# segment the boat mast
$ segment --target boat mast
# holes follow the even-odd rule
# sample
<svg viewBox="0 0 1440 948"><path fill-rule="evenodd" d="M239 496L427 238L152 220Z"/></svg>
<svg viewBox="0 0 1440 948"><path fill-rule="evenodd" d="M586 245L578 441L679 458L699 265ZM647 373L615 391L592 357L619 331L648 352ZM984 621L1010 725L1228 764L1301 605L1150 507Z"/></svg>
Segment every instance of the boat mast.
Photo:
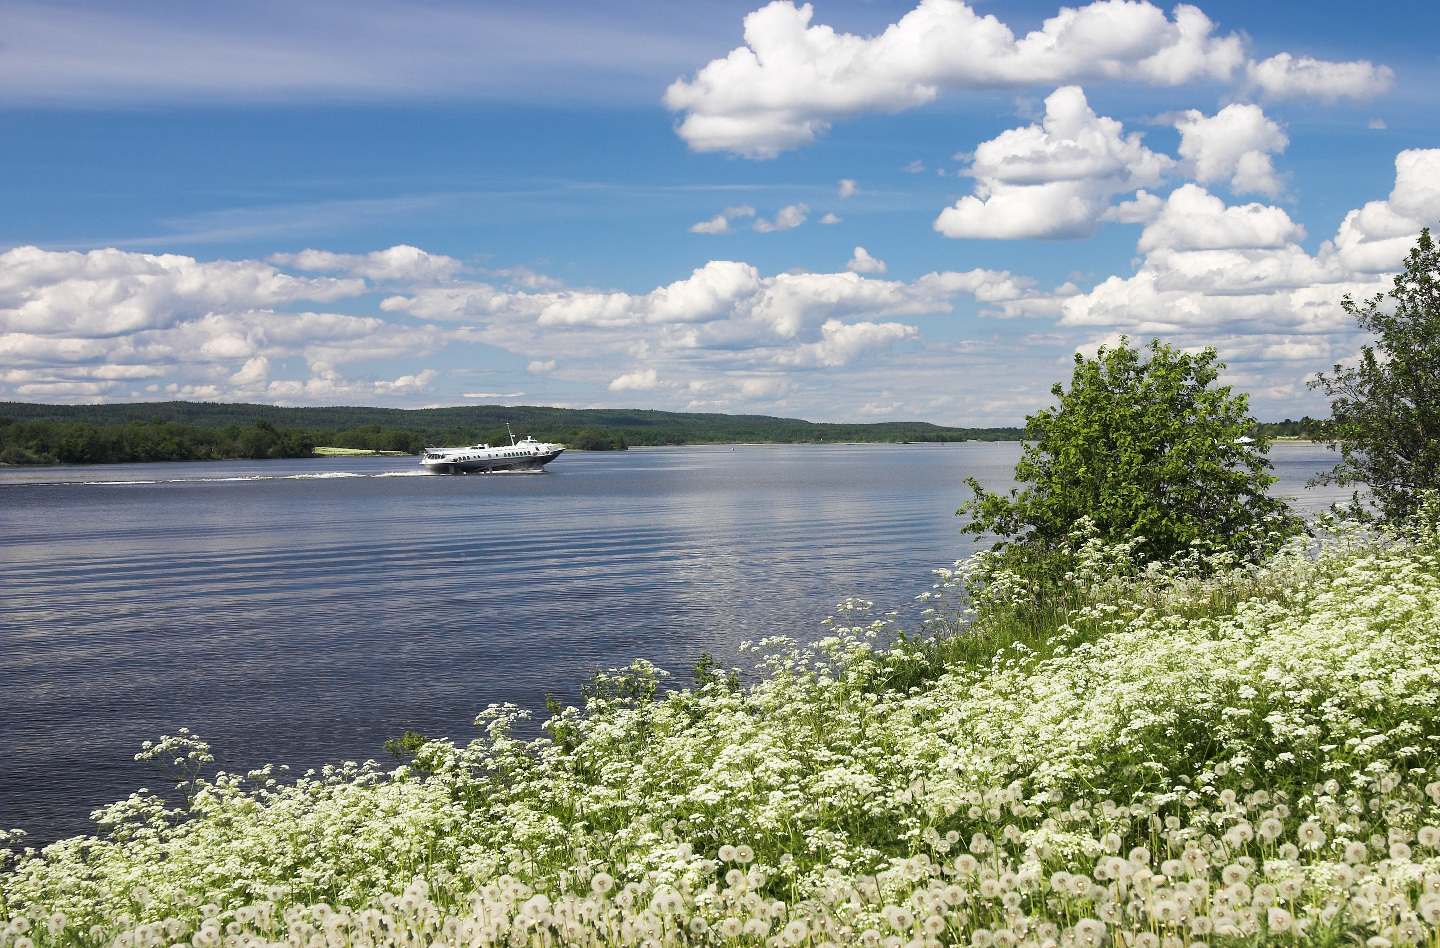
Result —
<svg viewBox="0 0 1440 948"><path fill-rule="evenodd" d="M509 435L511 441L511 445L514 446L516 442L514 438L513 432L509 423L507 423L507 431Z"/></svg>

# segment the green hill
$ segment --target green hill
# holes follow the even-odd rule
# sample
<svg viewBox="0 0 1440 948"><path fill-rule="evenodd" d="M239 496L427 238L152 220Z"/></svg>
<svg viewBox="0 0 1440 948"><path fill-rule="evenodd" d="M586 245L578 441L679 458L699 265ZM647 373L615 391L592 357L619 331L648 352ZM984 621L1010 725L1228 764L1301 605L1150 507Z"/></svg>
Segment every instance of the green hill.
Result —
<svg viewBox="0 0 1440 948"><path fill-rule="evenodd" d="M922 422L886 422L866 424L818 423L774 416L671 412L633 409L571 409L533 406L468 406L422 409L399 409L356 406L296 408L254 404L199 403L178 401L95 405L50 405L0 402L0 417L16 422L80 423L100 427L160 421L208 429L250 427L261 420L277 428L311 432L320 444L417 451L427 443L439 445L501 440L508 422L518 436L528 434L544 440L574 443L586 431L605 433L614 446L757 442L946 442L970 440L1019 440L1022 429L945 427ZM345 434L367 435L363 444L342 444Z"/></svg>

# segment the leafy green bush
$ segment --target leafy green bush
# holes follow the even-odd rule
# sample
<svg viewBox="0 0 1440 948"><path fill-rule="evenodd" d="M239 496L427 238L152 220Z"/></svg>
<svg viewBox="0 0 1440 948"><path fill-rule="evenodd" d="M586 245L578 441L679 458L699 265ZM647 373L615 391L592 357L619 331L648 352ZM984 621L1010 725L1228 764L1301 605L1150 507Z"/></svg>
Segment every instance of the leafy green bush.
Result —
<svg viewBox="0 0 1440 948"><path fill-rule="evenodd" d="M1265 493L1274 480L1265 456L1269 441L1250 437L1257 424L1248 413L1248 397L1214 384L1222 367L1211 348L1193 356L1152 340L1143 352L1123 337L1118 347L1102 347L1092 360L1077 354L1069 391L1057 383L1052 390L1059 404L1026 417L1028 441L1014 474L1025 485L1006 496L987 491L973 478L966 479L975 496L958 511L971 517L962 532L997 535L1007 563L1026 563L1036 580L1062 575L1071 563L1067 539L1077 523L1086 517L1105 543L1133 543L1141 559L1154 562L1181 555L1197 543L1255 558L1273 550L1300 526L1284 501Z"/></svg>

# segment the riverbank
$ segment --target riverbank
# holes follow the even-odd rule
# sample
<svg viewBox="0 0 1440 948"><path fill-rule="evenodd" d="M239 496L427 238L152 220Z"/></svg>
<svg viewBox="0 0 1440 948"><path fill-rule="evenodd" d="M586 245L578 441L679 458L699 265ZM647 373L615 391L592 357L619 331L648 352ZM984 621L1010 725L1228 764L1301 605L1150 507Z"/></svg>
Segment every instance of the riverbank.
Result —
<svg viewBox="0 0 1440 948"><path fill-rule="evenodd" d="M1308 550L1295 545L1257 569L1222 569L1210 577L1135 571L1111 555L1097 555L1061 610L1038 621L1013 610L1000 582L976 590L966 569L941 572L920 637L907 636L854 601L813 651L772 639L755 651L764 675L748 686L702 661L690 686L666 692L659 670L642 661L591 682L586 707L554 713L537 742L516 738L521 712L500 705L480 714L477 742L431 741L401 767L347 764L292 783L276 772L192 781L186 813L168 812L142 795L104 811L110 838L60 844L17 864L3 880L5 914L33 916L35 944L146 944L153 936L219 945L223 932L268 943L329 933L334 943L501 944L518 935L555 944L692 944L879 945L887 939L979 944L1337 943L1383 937L1392 944L1435 939L1434 897L1424 886L1440 845L1439 726L1433 669L1440 666L1440 542L1433 531L1384 541L1351 532ZM204 764L207 750L196 737L179 734L150 756ZM983 604L978 623L965 613L966 591Z"/></svg>
<svg viewBox="0 0 1440 948"><path fill-rule="evenodd" d="M313 456L320 457L398 457L407 456L407 452L324 446L316 446L312 452Z"/></svg>

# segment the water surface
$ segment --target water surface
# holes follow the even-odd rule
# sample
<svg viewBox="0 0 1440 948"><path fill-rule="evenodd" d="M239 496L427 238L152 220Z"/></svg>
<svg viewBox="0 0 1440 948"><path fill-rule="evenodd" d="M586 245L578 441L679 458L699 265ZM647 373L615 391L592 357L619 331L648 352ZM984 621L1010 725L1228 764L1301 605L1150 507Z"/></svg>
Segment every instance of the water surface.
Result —
<svg viewBox="0 0 1440 948"><path fill-rule="evenodd" d="M1008 489L1019 444L818 445L656 448L617 453L568 453L541 475L419 477L412 457L0 469L0 676L0 826L25 828L38 841L88 831L88 812L160 777L131 759L140 741L186 725L212 742L220 765L235 771L272 761L300 770L337 760L382 757L381 744L407 729L468 741L475 713L496 701L542 710L547 693L572 702L588 673L647 657L684 682L701 652L735 664L739 642L775 635L814 639L837 602L855 595L904 610L931 584L930 570L974 551L953 513L968 495L962 479L973 475L993 489ZM1305 494L1301 485L1334 457L1310 445L1278 445L1272 453L1283 494L1303 494L1306 507L1321 508L1340 493Z"/></svg>

